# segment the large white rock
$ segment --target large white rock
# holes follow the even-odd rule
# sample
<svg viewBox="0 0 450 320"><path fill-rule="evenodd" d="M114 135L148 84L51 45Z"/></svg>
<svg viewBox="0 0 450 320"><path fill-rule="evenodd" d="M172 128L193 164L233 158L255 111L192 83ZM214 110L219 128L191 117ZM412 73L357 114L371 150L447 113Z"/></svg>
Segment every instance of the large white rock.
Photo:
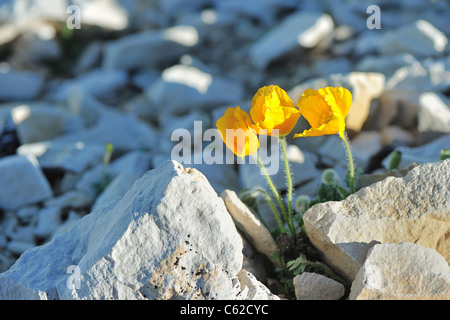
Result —
<svg viewBox="0 0 450 320"><path fill-rule="evenodd" d="M185 168L173 161L166 161L156 169L147 172L120 201L112 202L83 217L66 232L56 237L45 245L26 251L10 270L0 275L0 299L198 299L234 299L240 292L237 275L242 267L242 240L222 200L212 188L203 175L194 169Z"/></svg>
<svg viewBox="0 0 450 320"><path fill-rule="evenodd" d="M32 156L11 155L0 159L0 208L11 210L27 205L40 202L52 197L53 193L48 181L42 172L36 159Z"/></svg>
<svg viewBox="0 0 450 320"><path fill-rule="evenodd" d="M333 29L334 25L332 18L327 14L319 12L314 12L302 11L293 14L288 17L279 25L273 28L250 48L250 55L252 63L258 68L263 69L267 67L271 62L276 60L291 52L299 51L316 47L326 36L330 34Z"/></svg>
<svg viewBox="0 0 450 320"><path fill-rule="evenodd" d="M450 244L448 234L450 227L450 160L436 162L415 167L403 178L389 177L379 182L362 189L340 202L327 202L313 206L305 213L304 218L305 227L312 243L323 253L325 261L346 278L353 280L363 263L368 250L376 243L398 243L406 241L434 249L450 262Z"/></svg>
<svg viewBox="0 0 450 320"><path fill-rule="evenodd" d="M407 242L403 242L399 244L377 244L370 250L364 263L352 285L350 293L349 299L356 300L450 300L450 268L448 264L442 256L438 254L435 250L411 243Z"/></svg>

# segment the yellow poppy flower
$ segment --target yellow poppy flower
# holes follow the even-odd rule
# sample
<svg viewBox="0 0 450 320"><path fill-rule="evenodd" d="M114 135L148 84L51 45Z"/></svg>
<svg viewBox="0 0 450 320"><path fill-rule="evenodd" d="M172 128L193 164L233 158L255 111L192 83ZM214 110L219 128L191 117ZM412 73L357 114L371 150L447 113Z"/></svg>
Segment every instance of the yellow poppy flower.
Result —
<svg viewBox="0 0 450 320"><path fill-rule="evenodd" d="M317 90L307 89L299 99L297 105L301 113L312 127L308 130L304 130L303 133L295 134L293 138L301 137L314 136L329 135L338 133L344 140L345 123L345 119L350 109L352 101L352 96L349 90L342 87L328 87Z"/></svg>
<svg viewBox="0 0 450 320"><path fill-rule="evenodd" d="M255 154L259 147L259 141L252 122L248 113L241 109L238 105L236 108L228 108L223 116L216 121L216 126L220 136L228 148L234 152L238 156L242 158L247 155Z"/></svg>
<svg viewBox="0 0 450 320"><path fill-rule="evenodd" d="M300 112L284 90L274 84L269 86L265 86L259 89L252 99L250 115L255 125L258 134L275 135L282 137L286 136L292 131L300 116ZM272 133L273 130L278 130L278 134Z"/></svg>

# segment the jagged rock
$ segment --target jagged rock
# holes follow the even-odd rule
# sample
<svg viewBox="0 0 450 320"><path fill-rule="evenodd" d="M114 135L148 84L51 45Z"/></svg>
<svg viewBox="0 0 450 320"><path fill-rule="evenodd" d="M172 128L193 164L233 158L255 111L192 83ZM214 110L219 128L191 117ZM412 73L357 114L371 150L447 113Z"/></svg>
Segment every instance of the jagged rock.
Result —
<svg viewBox="0 0 450 320"><path fill-rule="evenodd" d="M349 299L356 300L450 300L450 268L448 264L442 256L438 254L435 250L411 243L407 242L403 242L399 244L378 244L371 248L364 263L353 282L350 293Z"/></svg>
<svg viewBox="0 0 450 320"><path fill-rule="evenodd" d="M388 177L382 181L362 189L340 202L328 202L315 205L305 213L304 218L305 227L311 241L323 254L325 261L346 278L353 280L363 263L368 250L376 243L399 243L405 241L411 242L434 249L450 262L448 231L450 227L450 191L448 187L450 183L450 160L422 165L414 168L403 178Z"/></svg>
<svg viewBox="0 0 450 320"><path fill-rule="evenodd" d="M240 293L237 275L242 267L242 241L224 204L201 173L193 169L185 168L173 161L166 161L157 168L146 173L121 200L111 202L79 220L66 232L56 237L45 245L26 251L10 270L0 275L0 299L214 299L233 299Z"/></svg>
<svg viewBox="0 0 450 320"><path fill-rule="evenodd" d="M239 282L240 282L240 286L242 290L239 294L244 300L280 300L280 298L272 293L266 286L256 279L254 275L244 269L241 269L238 274Z"/></svg>

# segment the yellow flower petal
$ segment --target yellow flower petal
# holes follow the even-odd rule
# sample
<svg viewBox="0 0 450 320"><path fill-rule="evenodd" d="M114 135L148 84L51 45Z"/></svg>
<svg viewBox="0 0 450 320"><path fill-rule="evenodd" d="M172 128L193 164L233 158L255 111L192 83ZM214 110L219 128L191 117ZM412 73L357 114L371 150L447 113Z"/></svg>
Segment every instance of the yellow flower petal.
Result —
<svg viewBox="0 0 450 320"><path fill-rule="evenodd" d="M254 96L251 105L250 115L255 124L258 134L276 135L272 130L278 130L278 136L282 137L290 133L294 127L300 116L300 112L296 107L285 91L278 86L274 85L271 85L260 88Z"/></svg>
<svg viewBox="0 0 450 320"><path fill-rule="evenodd" d="M305 91L299 99L297 105L301 113L310 124L311 126L311 130L305 130L303 133L294 135L294 138L300 137L311 136L329 135L338 133L342 136L345 129L345 118L349 111L352 99L351 93L347 89L340 87L327 87L318 90L308 89Z"/></svg>
<svg viewBox="0 0 450 320"><path fill-rule="evenodd" d="M223 116L216 121L216 126L220 136L229 149L233 151L238 156L242 158L247 155L255 154L259 147L259 141L249 115L238 106L235 108L228 108Z"/></svg>
<svg viewBox="0 0 450 320"><path fill-rule="evenodd" d="M344 118L348 115L352 102L352 96L349 90L345 88L341 87L327 87L318 90L319 93L324 96L328 104L337 106L340 110Z"/></svg>

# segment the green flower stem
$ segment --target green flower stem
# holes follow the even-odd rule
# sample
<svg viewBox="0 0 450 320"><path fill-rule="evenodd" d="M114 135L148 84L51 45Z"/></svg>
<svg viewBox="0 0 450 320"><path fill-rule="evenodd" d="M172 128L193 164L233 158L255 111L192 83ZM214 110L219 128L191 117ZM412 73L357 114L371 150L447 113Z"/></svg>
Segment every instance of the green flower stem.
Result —
<svg viewBox="0 0 450 320"><path fill-rule="evenodd" d="M268 174L266 169L259 156L259 154L257 154L257 159L258 163L263 171L269 186L278 202L284 218L287 219L287 217L284 206L281 199L279 194L274 185L269 175ZM280 226L282 233L286 233L282 222L277 211L278 210L274 210L274 213L277 220ZM275 209L274 207L271 209Z"/></svg>
<svg viewBox="0 0 450 320"><path fill-rule="evenodd" d="M260 190L261 194L265 197L266 200L269 204L272 210L273 211L277 221L279 223L281 231L285 234L285 230L282 222L277 210L276 209L270 197L267 193L267 192ZM265 223L266 228L268 228L266 224Z"/></svg>
<svg viewBox="0 0 450 320"><path fill-rule="evenodd" d="M287 142L285 137L281 137L280 140L281 145L284 158L284 163L286 172L286 176L288 189L288 208L289 222L288 224L292 235L296 234L295 233L292 208L292 199L293 187L289 164L287 156L286 146Z"/></svg>
<svg viewBox="0 0 450 320"><path fill-rule="evenodd" d="M350 188L351 193L353 193L355 192L354 185L354 164L349 141L348 137L345 131L341 134L340 135L344 143L345 149L346 149L347 155L349 162L350 183L351 184Z"/></svg>

